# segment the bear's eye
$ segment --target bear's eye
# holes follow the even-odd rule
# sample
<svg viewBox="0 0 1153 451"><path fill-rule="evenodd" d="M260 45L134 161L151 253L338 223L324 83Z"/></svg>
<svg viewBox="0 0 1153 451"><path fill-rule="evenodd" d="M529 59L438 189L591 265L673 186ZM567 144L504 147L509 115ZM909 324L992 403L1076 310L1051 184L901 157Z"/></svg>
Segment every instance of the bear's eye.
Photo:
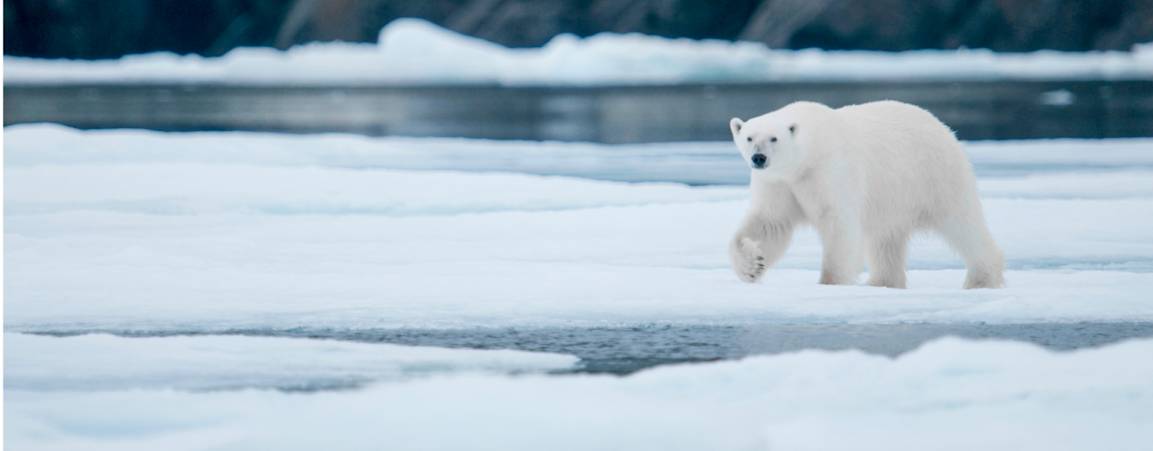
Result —
<svg viewBox="0 0 1153 451"><path fill-rule="evenodd" d="M753 141L752 137L747 137L747 142L751 142Z"/></svg>
<svg viewBox="0 0 1153 451"><path fill-rule="evenodd" d="M770 142L777 142L777 138L775 137L771 137Z"/></svg>

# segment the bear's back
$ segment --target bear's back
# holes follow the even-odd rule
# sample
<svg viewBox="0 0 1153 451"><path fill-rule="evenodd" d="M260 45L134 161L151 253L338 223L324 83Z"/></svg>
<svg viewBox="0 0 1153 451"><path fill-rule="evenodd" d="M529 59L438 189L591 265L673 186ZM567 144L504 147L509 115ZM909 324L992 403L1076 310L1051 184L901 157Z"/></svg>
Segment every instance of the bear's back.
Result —
<svg viewBox="0 0 1153 451"><path fill-rule="evenodd" d="M836 110L840 115L853 121L862 121L868 123L888 123L897 125L902 128L913 127L952 134L951 129L930 112L918 106L902 102L890 100L884 100L840 107Z"/></svg>
<svg viewBox="0 0 1153 451"><path fill-rule="evenodd" d="M950 129L929 112L917 106L895 101L881 101L843 107L836 110L846 125L852 128L853 152L859 157L854 160L866 172L866 190L871 202L878 205L891 204L885 213L933 210L933 205L956 203L964 193L975 188L971 167L960 144Z"/></svg>

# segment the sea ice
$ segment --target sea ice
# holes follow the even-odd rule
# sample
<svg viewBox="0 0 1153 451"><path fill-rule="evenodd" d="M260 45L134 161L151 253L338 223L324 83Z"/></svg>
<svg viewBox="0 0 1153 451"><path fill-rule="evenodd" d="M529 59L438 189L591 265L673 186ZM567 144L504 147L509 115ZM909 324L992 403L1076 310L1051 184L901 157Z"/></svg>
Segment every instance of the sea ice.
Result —
<svg viewBox="0 0 1153 451"><path fill-rule="evenodd" d="M757 43L705 40L671 39L645 35L603 33L584 38L561 34L540 49L511 49L452 32L417 19L400 19L382 29L378 44L316 43L298 46L285 51L266 48L239 48L217 59L161 53L133 55L110 61L43 60L5 56L5 84L106 83L142 83L315 84L371 84L494 83L509 85L575 85L706 82L743 82L789 80L1025 79L1148 79L1153 76L1153 44L1138 45L1128 52L1089 52L1079 53L1048 51L1007 55L979 49L909 51L896 53L860 51L774 50Z"/></svg>
<svg viewBox="0 0 1153 451"><path fill-rule="evenodd" d="M426 450L432 449L579 450L613 448L643 450L803 450L826 449L882 450L905 449L968 450L1144 450L1153 437L1153 358L1153 340L1130 341L1096 349L1056 353L1025 344L942 339L894 359L847 351L811 351L705 364L665 366L628 376L492 376L460 375L375 385L365 390L300 394L254 390L201 393L149 390L90 392L7 390L6 397L6 447L20 450L109 449L224 450L273 449L284 450L359 449Z"/></svg>
<svg viewBox="0 0 1153 451"><path fill-rule="evenodd" d="M1037 321L1147 321L1153 319L1153 218L1153 159L1148 140L975 143L970 145L991 227L1008 257L1008 289L961 291L962 262L935 237L918 237L912 244L910 290L817 286L820 244L812 231L801 231L787 255L759 286L738 283L728 268L726 243L744 211L746 189L739 186L690 186L666 182L626 183L588 178L616 179L613 167L647 161L673 182L694 171L690 161L734 175L729 183L738 183L745 168L727 143L674 144L667 159L651 158L657 147L576 144L275 135L244 133L81 132L56 126L20 126L7 129L6 190L7 328L14 331L208 331L288 329L304 326L352 330L364 328L622 325L660 323L979 321L1003 323ZM456 164L444 154L471 155ZM1079 170L1080 161L1102 162Z"/></svg>
<svg viewBox="0 0 1153 451"><path fill-rule="evenodd" d="M5 333L5 386L6 390L65 391L91 391L145 389L211 390L252 388L273 388L295 390L347 388L380 381L394 381L452 373L520 373L573 369L577 359L567 355L504 350L453 349L271 337L226 336L119 337L108 335L87 335L60 337Z"/></svg>

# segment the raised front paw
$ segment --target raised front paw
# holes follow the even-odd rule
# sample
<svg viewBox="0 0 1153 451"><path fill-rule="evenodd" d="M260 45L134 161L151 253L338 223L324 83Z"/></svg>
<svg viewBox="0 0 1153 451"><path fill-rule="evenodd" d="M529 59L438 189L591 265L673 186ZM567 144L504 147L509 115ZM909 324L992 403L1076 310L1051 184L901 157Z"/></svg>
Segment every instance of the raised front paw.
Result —
<svg viewBox="0 0 1153 451"><path fill-rule="evenodd" d="M755 283L765 273L767 266L764 256L761 254L759 245L755 242L747 238L743 238L734 242L731 251L731 257L734 270L740 280L750 283Z"/></svg>

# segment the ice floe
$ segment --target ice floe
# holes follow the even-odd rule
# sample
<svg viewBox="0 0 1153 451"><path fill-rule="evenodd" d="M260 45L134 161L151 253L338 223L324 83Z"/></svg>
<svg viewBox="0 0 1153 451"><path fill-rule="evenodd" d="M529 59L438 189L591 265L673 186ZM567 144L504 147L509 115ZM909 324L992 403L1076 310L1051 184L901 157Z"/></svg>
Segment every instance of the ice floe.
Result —
<svg viewBox="0 0 1153 451"><path fill-rule="evenodd" d="M380 381L394 381L452 373L520 373L573 369L577 359L567 355L504 350L455 349L270 337L224 336L119 337L100 334L60 337L5 333L5 388L9 390L67 391L89 391L147 389L213 390L253 388L274 388L288 390L309 390L349 388Z"/></svg>
<svg viewBox="0 0 1153 451"><path fill-rule="evenodd" d="M1152 437L1153 340L1131 341L1096 349L1056 353L1025 344L943 339L892 360L853 351L831 352L811 351L717 363L661 367L625 377L577 375L563 376L449 376L372 386L365 390L306 394L246 390L203 393L148 390L85 392L10 390L6 393L6 446L24 450L87 449L245 450L250 449L311 450L332 448L414 450L442 449L577 450L612 448L647 450L857 449L1020 450L1145 449Z"/></svg>
<svg viewBox="0 0 1153 451"><path fill-rule="evenodd" d="M1138 45L1128 52L1093 52L1081 53L1046 51L1011 55L976 49L911 51L895 53L860 51L784 50L770 49L759 43L678 39L632 34L603 33L584 38L561 34L540 49L511 49L452 32L417 19L400 19L383 28L377 44L319 43L303 45L284 51L267 48L239 48L217 59L161 53L127 56L115 61L40 60L5 56L5 82L9 84L120 83L331 84L409 84L478 83L516 85L577 85L653 83L778 81L782 80L1033 79L1070 78L1079 79L1153 79L1153 44Z"/></svg>
<svg viewBox="0 0 1153 451"><path fill-rule="evenodd" d="M726 143L675 144L663 164L655 147L453 140L374 139L342 136L286 137L245 133L166 134L134 131L83 132L52 126L21 126L6 130L6 200L7 328L22 331L225 331L229 329L459 327L610 325L648 323L979 321L1006 323L1036 321L1147 321L1153 318L1153 226L1153 159L1148 140L976 143L971 146L991 227L1008 256L1008 289L961 291L961 261L937 239L921 236L912 245L910 290L816 286L820 246L811 230L798 234L791 250L761 285L739 284L729 272L725 245L744 210L745 190L739 186L688 186L676 183L694 171L692 161L738 175L746 170ZM650 160L667 181L641 183L614 182L616 168ZM475 155L457 163L442 157L448 153ZM1080 170L1079 161L1107 162Z"/></svg>

